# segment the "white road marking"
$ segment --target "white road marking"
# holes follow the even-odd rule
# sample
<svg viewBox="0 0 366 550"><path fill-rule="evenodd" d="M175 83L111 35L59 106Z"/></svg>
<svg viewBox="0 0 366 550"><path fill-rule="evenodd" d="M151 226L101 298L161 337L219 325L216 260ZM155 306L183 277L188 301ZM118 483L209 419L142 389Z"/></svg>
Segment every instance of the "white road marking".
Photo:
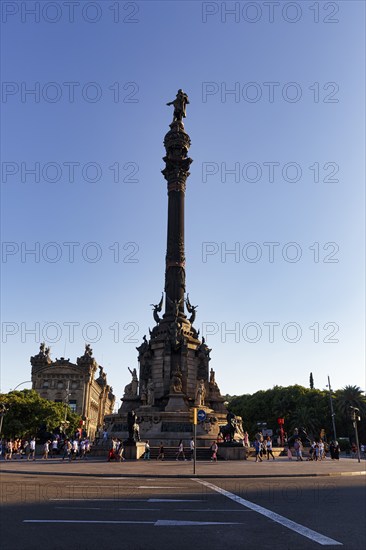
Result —
<svg viewBox="0 0 366 550"><path fill-rule="evenodd" d="M104 511L108 510L129 511L160 511L160 508L116 508L94 507L86 507L60 506L56 506L55 509L70 510L104 510Z"/></svg>
<svg viewBox="0 0 366 550"><path fill-rule="evenodd" d="M241 523L231 522L212 522L198 521L194 521L166 520L159 520L153 525L158 526L195 526L218 525L241 525Z"/></svg>
<svg viewBox="0 0 366 550"><path fill-rule="evenodd" d="M164 502L203 502L203 500L193 499L168 499L160 498L162 499L156 498L151 498L146 500L148 501L146 502L155 502L159 503Z"/></svg>
<svg viewBox="0 0 366 550"><path fill-rule="evenodd" d="M122 498L118 499L114 498L90 498L84 497L86 498L65 498L49 499L49 501L60 501L75 502L80 501L87 502L85 501L92 502L145 502L148 500L144 499L130 499Z"/></svg>
<svg viewBox="0 0 366 550"><path fill-rule="evenodd" d="M220 525L241 525L240 523L232 522L212 522L190 521L169 520L147 521L136 521L114 520L59 520L53 519L49 520L43 519L38 519L36 520L23 520L23 523L52 523L83 524L149 524L158 527L183 526L189 526Z"/></svg>
<svg viewBox="0 0 366 550"><path fill-rule="evenodd" d="M76 524L155 524L155 521L134 521L112 520L59 520L53 519L49 520L43 519L43 520L40 519L36 520L23 520L23 523L66 523L71 524L69 523Z"/></svg>
<svg viewBox="0 0 366 550"><path fill-rule="evenodd" d="M280 524L297 533L321 545L343 545L342 543L323 535L274 512L238 496L217 486L203 480L195 479L195 481L223 495L237 503L242 505L270 519L275 522Z"/></svg>
<svg viewBox="0 0 366 550"><path fill-rule="evenodd" d="M218 510L215 508L178 508L176 509L180 511L178 512L196 512L194 513L201 512L227 512L225 513L230 514L233 512L240 512L241 514L244 512L253 512L253 510L228 510L227 508L224 510Z"/></svg>

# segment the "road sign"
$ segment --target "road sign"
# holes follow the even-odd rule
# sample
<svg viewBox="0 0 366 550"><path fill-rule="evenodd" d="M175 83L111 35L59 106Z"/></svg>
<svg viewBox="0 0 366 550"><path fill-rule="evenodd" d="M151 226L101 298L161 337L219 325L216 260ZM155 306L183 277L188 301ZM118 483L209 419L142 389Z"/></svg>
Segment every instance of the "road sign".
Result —
<svg viewBox="0 0 366 550"><path fill-rule="evenodd" d="M204 410L200 409L199 411L198 409L197 415L198 421L204 421L206 418L206 412Z"/></svg>

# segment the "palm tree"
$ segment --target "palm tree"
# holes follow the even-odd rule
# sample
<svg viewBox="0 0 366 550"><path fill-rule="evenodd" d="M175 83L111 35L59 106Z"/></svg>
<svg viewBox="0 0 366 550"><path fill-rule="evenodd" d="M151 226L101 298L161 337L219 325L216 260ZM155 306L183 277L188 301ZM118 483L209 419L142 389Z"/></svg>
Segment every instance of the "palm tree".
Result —
<svg viewBox="0 0 366 550"><path fill-rule="evenodd" d="M319 420L316 415L314 409L310 408L305 405L299 405L292 414L289 423L291 429L304 427L308 433L313 435L319 433L320 429L320 425Z"/></svg>
<svg viewBox="0 0 366 550"><path fill-rule="evenodd" d="M346 417L350 415L350 406L358 408L363 417L366 412L366 397L364 396L364 392L357 386L347 385L343 388L335 392L335 405L337 410L341 415Z"/></svg>

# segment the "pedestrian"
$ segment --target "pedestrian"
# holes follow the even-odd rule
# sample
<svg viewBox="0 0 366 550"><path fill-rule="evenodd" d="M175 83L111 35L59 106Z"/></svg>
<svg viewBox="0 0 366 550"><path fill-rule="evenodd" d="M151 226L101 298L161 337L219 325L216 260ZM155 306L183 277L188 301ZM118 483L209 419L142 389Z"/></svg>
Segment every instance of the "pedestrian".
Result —
<svg viewBox="0 0 366 550"><path fill-rule="evenodd" d="M361 444L360 448L362 456L364 457L362 458L366 458L366 446L365 444Z"/></svg>
<svg viewBox="0 0 366 550"><path fill-rule="evenodd" d="M56 437L57 436L55 436L52 441L51 448L51 458L55 457L58 453L58 441Z"/></svg>
<svg viewBox="0 0 366 550"><path fill-rule="evenodd" d="M29 451L29 441L27 440L25 440L22 445L22 450L21 459L23 459L23 455L26 456L28 455Z"/></svg>
<svg viewBox="0 0 366 550"><path fill-rule="evenodd" d="M80 460L84 459L86 458L86 454L85 439L83 438L80 442Z"/></svg>
<svg viewBox="0 0 366 550"><path fill-rule="evenodd" d="M90 453L91 448L91 444L88 438L86 438L85 441L85 460L87 460Z"/></svg>
<svg viewBox="0 0 366 550"><path fill-rule="evenodd" d="M211 446L211 453L212 451L211 461L217 462L217 458L218 446L216 441L213 441L212 445Z"/></svg>
<svg viewBox="0 0 366 550"><path fill-rule="evenodd" d="M190 460L193 460L194 458L194 453L195 447L194 438L192 437L190 441Z"/></svg>
<svg viewBox="0 0 366 550"><path fill-rule="evenodd" d="M262 461L262 459L260 455L262 447L261 442L260 440L256 438L254 442L255 456L255 462L258 462L258 459L261 463Z"/></svg>
<svg viewBox="0 0 366 550"><path fill-rule="evenodd" d="M294 443L294 447L297 459L297 461L303 461L302 452L303 447L300 439L296 438Z"/></svg>
<svg viewBox="0 0 366 550"><path fill-rule="evenodd" d="M178 451L176 457L177 462L179 459L179 457L181 454L185 462L187 459L185 458L184 449L183 441L182 438L179 442L178 447Z"/></svg>
<svg viewBox="0 0 366 550"><path fill-rule="evenodd" d="M36 442L35 437L32 437L27 448L27 460L35 460L35 454Z"/></svg>
<svg viewBox="0 0 366 550"><path fill-rule="evenodd" d="M145 444L145 447L144 460L150 460L150 447L148 439Z"/></svg>
<svg viewBox="0 0 366 550"><path fill-rule="evenodd" d="M79 443L77 438L75 437L72 443L71 455L71 459L75 461L79 452Z"/></svg>
<svg viewBox="0 0 366 550"><path fill-rule="evenodd" d="M49 448L51 442L52 441L48 440L44 443L43 448L43 454L42 459L48 460Z"/></svg>
<svg viewBox="0 0 366 550"><path fill-rule="evenodd" d="M124 461L126 460L123 455L124 450L123 445L121 439L120 442L117 453L116 458L117 461L119 462Z"/></svg>
<svg viewBox="0 0 366 550"><path fill-rule="evenodd" d="M352 443L351 450L351 456L352 458L356 458L357 456L357 447L355 443Z"/></svg>
<svg viewBox="0 0 366 550"><path fill-rule="evenodd" d="M250 447L249 435L247 431L244 432L244 436L243 445L246 447Z"/></svg>
<svg viewBox="0 0 366 550"><path fill-rule="evenodd" d="M320 460L324 460L326 458L325 453L325 446L323 440L320 440L319 443L319 456Z"/></svg>
<svg viewBox="0 0 366 550"><path fill-rule="evenodd" d="M290 446L288 446L287 449L287 456L289 460L292 460L293 457Z"/></svg>
<svg viewBox="0 0 366 550"><path fill-rule="evenodd" d="M275 458L273 454L272 441L270 437L271 436L267 436L266 442L266 446L267 460L269 460L269 456L271 455L273 460L275 460Z"/></svg>
<svg viewBox="0 0 366 550"><path fill-rule="evenodd" d="M164 458L164 449L163 442L160 442L159 448L159 452L157 458L157 460L161 459L163 462Z"/></svg>

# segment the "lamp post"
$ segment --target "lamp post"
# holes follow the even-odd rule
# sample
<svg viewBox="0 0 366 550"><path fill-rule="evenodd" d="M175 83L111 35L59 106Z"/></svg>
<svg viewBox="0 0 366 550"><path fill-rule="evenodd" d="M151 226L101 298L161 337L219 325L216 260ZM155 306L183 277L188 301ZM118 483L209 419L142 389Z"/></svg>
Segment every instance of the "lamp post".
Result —
<svg viewBox="0 0 366 550"><path fill-rule="evenodd" d="M22 382L15 387L15 388L10 390L10 391L14 391L19 387L24 384L28 383L32 383L32 381L26 381Z"/></svg>
<svg viewBox="0 0 366 550"><path fill-rule="evenodd" d="M333 429L334 441L338 440L337 439L336 434L335 419L335 415L333 407L332 392L330 380L330 378L328 375L328 385L327 385L329 392L330 404L332 423Z"/></svg>
<svg viewBox="0 0 366 550"><path fill-rule="evenodd" d="M360 463L361 459L360 454L360 450L358 434L357 421L361 421L361 417L359 415L359 409L356 407L350 406L351 413L351 417L355 431L355 435L356 441L357 450L358 462Z"/></svg>
<svg viewBox="0 0 366 550"><path fill-rule="evenodd" d="M65 435L68 427L70 423L71 422L67 421L67 416L69 401L70 394L69 387L69 381L67 381L66 391L65 396L65 410L64 419L65 420L61 421L61 429Z"/></svg>

